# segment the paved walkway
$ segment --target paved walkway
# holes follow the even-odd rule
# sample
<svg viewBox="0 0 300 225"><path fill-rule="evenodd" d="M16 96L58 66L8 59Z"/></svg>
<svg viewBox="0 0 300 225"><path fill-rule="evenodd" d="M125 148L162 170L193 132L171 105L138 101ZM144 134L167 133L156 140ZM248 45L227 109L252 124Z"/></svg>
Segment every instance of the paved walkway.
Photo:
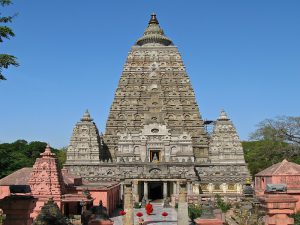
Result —
<svg viewBox="0 0 300 225"><path fill-rule="evenodd" d="M164 208L162 207L162 203L151 203L153 206L153 212L151 215L147 215L145 211L145 209L134 209L134 224L137 225L138 217L135 215L139 212L143 213L143 218L145 222L144 224L147 225L177 225L177 211L173 208ZM122 218L121 216L118 216L111 218L114 222L114 225L123 225L122 222ZM167 212L168 216L165 218L161 215L163 212Z"/></svg>

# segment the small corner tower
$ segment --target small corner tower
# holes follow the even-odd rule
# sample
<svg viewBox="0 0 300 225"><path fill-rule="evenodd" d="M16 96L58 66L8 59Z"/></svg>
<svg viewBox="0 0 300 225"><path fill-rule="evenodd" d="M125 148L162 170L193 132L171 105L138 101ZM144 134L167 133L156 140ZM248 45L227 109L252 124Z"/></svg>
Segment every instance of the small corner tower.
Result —
<svg viewBox="0 0 300 225"><path fill-rule="evenodd" d="M237 133L236 129L224 110L222 110L220 115L216 122L211 138L209 146L209 157L212 163L245 163L242 145L239 137Z"/></svg>
<svg viewBox="0 0 300 225"><path fill-rule="evenodd" d="M71 139L70 144L67 150L67 159L66 163L67 165L87 163L100 163L100 147L101 147L99 134L98 130L89 113L87 109L81 119L75 126Z"/></svg>

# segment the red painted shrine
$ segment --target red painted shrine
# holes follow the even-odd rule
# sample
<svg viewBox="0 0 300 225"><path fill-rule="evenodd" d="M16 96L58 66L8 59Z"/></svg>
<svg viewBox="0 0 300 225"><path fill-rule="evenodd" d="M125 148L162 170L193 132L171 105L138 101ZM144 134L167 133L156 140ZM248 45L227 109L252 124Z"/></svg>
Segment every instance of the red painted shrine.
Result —
<svg viewBox="0 0 300 225"><path fill-rule="evenodd" d="M116 182L89 183L81 178L73 176L65 169L59 169L56 156L51 151L50 147L47 145L46 149L36 161L32 168L23 168L15 172L0 180L0 207L6 215L4 225L30 225L37 216L45 202L52 198L66 216L75 215L80 215L83 206L98 205L100 200L103 202L103 206L107 208L107 211L110 215L114 209L116 209L119 199L119 184Z"/></svg>

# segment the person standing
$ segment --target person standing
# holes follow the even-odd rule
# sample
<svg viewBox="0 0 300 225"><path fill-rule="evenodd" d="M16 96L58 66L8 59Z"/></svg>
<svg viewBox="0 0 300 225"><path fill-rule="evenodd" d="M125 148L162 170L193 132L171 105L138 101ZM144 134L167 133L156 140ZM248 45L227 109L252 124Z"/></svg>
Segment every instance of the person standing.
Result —
<svg viewBox="0 0 300 225"><path fill-rule="evenodd" d="M148 202L145 207L146 211L146 212L149 216L153 211L153 207L151 203L149 202Z"/></svg>

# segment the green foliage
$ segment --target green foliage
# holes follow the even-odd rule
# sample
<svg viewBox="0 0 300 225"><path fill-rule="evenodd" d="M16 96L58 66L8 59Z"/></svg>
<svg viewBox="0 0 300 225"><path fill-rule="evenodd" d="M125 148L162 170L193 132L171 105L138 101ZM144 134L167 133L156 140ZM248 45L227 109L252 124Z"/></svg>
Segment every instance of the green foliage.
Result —
<svg viewBox="0 0 300 225"><path fill-rule="evenodd" d="M294 225L300 225L300 213L295 213L297 214L292 214L290 217L294 218Z"/></svg>
<svg viewBox="0 0 300 225"><path fill-rule="evenodd" d="M56 155L58 159L58 164L60 168L62 168L64 163L66 162L66 158L67 148L63 147L65 148L63 148L59 150L53 150L53 151Z"/></svg>
<svg viewBox="0 0 300 225"><path fill-rule="evenodd" d="M6 143L0 144L0 178L6 176L15 171L24 167L30 167L35 163L36 158L40 157L40 153L44 152L47 143L43 142L35 141L29 143L24 140L17 140L16 142L10 143ZM58 163L61 168L66 158L66 149L59 150L51 148L52 152L56 154L58 158Z"/></svg>
<svg viewBox="0 0 300 225"><path fill-rule="evenodd" d="M226 203L221 197L221 196L217 194L215 197L217 201L216 200L216 204L217 208L221 209L222 212L225 213L233 206L229 203Z"/></svg>
<svg viewBox="0 0 300 225"><path fill-rule="evenodd" d="M55 204L51 198L42 208L40 213L34 222L33 225L70 225L64 217L60 211L60 210L56 203Z"/></svg>
<svg viewBox="0 0 300 225"><path fill-rule="evenodd" d="M251 134L250 138L256 141L243 142L242 144L243 146L245 159L248 164L248 167L252 176L276 163L281 162L283 159L300 164L300 117L285 116L281 116L274 119L266 119L262 121L257 125L257 129Z"/></svg>
<svg viewBox="0 0 300 225"><path fill-rule="evenodd" d="M12 3L11 0L0 0L0 2L1 6L10 5Z"/></svg>
<svg viewBox="0 0 300 225"><path fill-rule="evenodd" d="M5 24L10 23L11 23L15 15L13 16L1 16L2 15L0 12L0 41L1 43L5 40L3 39L10 39L10 38L15 36L15 34L12 29L8 26ZM3 68L4 69L6 69L10 66L19 66L18 62L16 57L12 55L0 53L0 80L4 80L6 79L2 73ZM3 7L12 4L11 0L0 0L0 5Z"/></svg>
<svg viewBox="0 0 300 225"><path fill-rule="evenodd" d="M9 39L11 37L15 36L15 35L11 28L10 28L6 26L1 26L0 29L0 42L4 42L3 41L4 38ZM5 18L1 17L3 18L0 18L3 21L8 21L6 16Z"/></svg>
<svg viewBox="0 0 300 225"><path fill-rule="evenodd" d="M300 164L300 152L297 146L292 145L288 143L270 140L261 140L263 141L258 141L242 142L244 153L245 159L248 164L248 167L252 176L261 171L276 163L280 162L284 159Z"/></svg>
<svg viewBox="0 0 300 225"><path fill-rule="evenodd" d="M266 119L262 121L257 125L257 129L251 134L250 138L253 140L269 140L288 143L300 146L300 117L288 116L281 116L274 119Z"/></svg>
<svg viewBox="0 0 300 225"><path fill-rule="evenodd" d="M190 206L189 204L188 211L189 217L193 222L194 220L195 219L200 217L202 213L202 209L200 205L192 204Z"/></svg>
<svg viewBox="0 0 300 225"><path fill-rule="evenodd" d="M134 203L134 208L136 209L140 209L141 207L141 203L137 202Z"/></svg>

